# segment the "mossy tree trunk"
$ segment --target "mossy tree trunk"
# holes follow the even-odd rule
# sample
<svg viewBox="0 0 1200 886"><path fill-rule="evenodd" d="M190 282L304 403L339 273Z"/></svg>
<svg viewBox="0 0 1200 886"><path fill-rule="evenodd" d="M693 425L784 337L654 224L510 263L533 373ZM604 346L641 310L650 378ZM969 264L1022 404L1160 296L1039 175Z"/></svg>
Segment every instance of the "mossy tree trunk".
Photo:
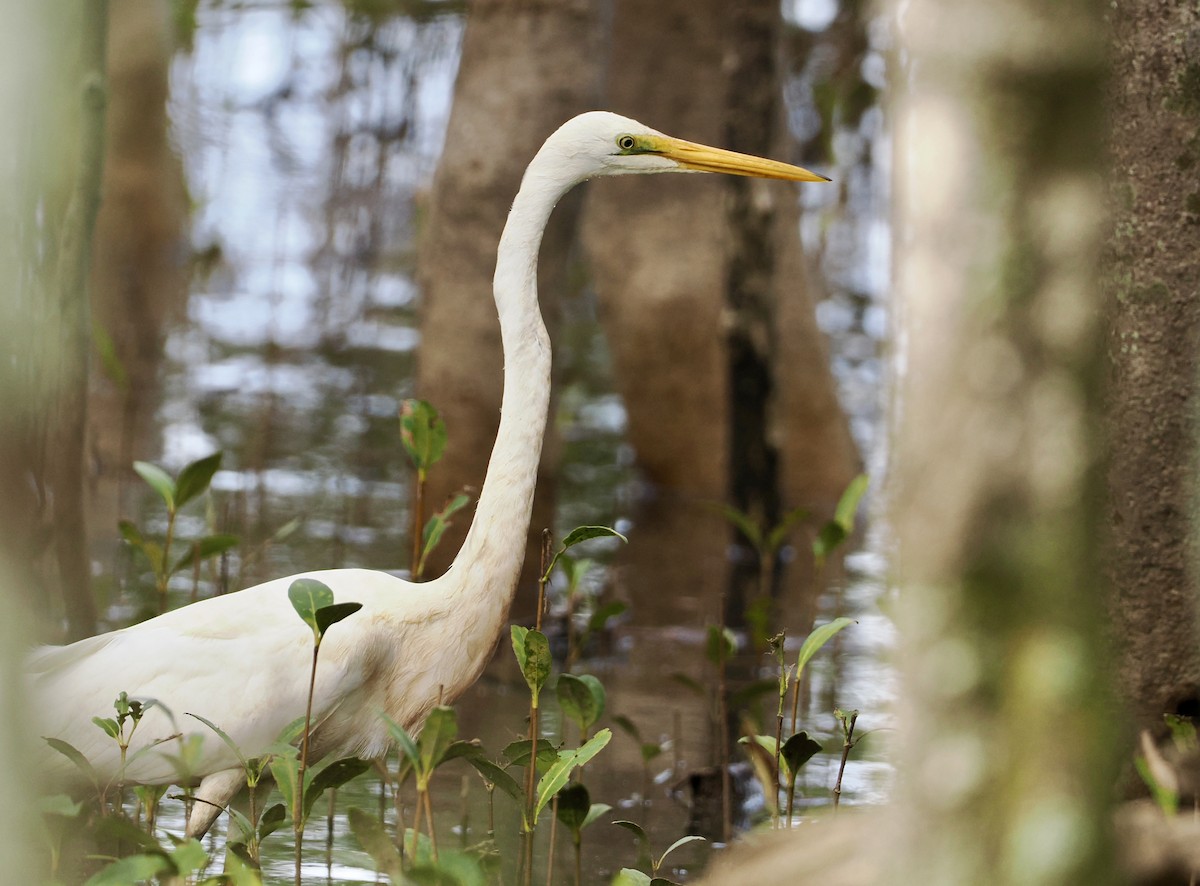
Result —
<svg viewBox="0 0 1200 886"><path fill-rule="evenodd" d="M899 758L899 883L1100 884L1114 881L1105 836L1116 759L1105 679L1103 537L1104 300L1097 271L1104 228L1105 5L1095 0L1065 0L1061 3L915 0L904 5L901 36L909 66L895 80L904 85L897 116L898 281L903 349L896 362L903 379L895 403L893 515L898 537L905 746Z"/></svg>
<svg viewBox="0 0 1200 886"><path fill-rule="evenodd" d="M1110 566L1115 587L1114 634L1122 648L1121 686L1138 728L1162 729L1164 711L1200 716L1200 639L1197 628L1197 503L1198 415L1196 398L1200 328L1200 14L1195 4L1136 0L1112 7L1114 77L1111 88L1112 210L1114 214L1107 265L1108 291L1115 309L1110 344L1113 383L1110 424L1112 444L1110 518L1113 547Z"/></svg>

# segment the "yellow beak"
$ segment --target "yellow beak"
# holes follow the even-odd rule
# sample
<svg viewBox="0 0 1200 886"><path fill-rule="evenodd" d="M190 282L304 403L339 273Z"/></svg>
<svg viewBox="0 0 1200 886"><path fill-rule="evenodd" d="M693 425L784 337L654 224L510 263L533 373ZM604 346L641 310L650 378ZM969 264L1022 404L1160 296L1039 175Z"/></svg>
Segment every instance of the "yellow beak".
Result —
<svg viewBox="0 0 1200 886"><path fill-rule="evenodd" d="M804 182L830 182L828 178L797 166L749 155L706 146L666 136L656 136L644 139L646 149L673 160L687 169L704 172L720 173Z"/></svg>

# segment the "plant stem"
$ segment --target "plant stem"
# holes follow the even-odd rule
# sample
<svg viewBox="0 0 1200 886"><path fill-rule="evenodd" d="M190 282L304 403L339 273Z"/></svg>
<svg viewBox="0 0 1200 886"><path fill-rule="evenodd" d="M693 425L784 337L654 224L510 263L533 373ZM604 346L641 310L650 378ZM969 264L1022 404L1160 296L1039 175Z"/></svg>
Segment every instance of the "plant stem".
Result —
<svg viewBox="0 0 1200 886"><path fill-rule="evenodd" d="M838 808L844 771L847 763L849 754L854 744L853 735L858 714L856 710L848 714L848 720L845 727L845 736L838 773L833 793L833 806L835 810Z"/></svg>
<svg viewBox="0 0 1200 886"><path fill-rule="evenodd" d="M304 786L307 768L311 726L312 706L320 642L319 637L314 644L313 655L306 709L304 730L302 742L295 806L293 810L293 825L295 849L295 886L302 886L301 869L303 848L302 843L303 830Z"/></svg>
<svg viewBox="0 0 1200 886"><path fill-rule="evenodd" d="M431 794L427 787L423 793L423 799L425 807L425 817L428 824L430 838L431 852L432 859L436 863L438 856L435 821L433 816L431 798Z"/></svg>
<svg viewBox="0 0 1200 886"><path fill-rule="evenodd" d="M413 581L420 581L423 570L421 559L422 547L424 499L424 489L426 480L424 471L418 469L414 493L412 532L412 556L410 570Z"/></svg>
<svg viewBox="0 0 1200 886"><path fill-rule="evenodd" d="M176 515L176 511L173 507L168 509L168 519L162 554L162 565L158 576L159 608L159 615L166 612L167 591L170 578L170 549L173 539Z"/></svg>
<svg viewBox="0 0 1200 886"><path fill-rule="evenodd" d="M546 879L546 886L552 886L553 881L554 861L555 857L558 802L557 794L551 801L553 814L551 818L550 841L548 857L548 863Z"/></svg>
<svg viewBox="0 0 1200 886"><path fill-rule="evenodd" d="M575 878L574 880L575 886L581 886L582 882L582 862L581 839L582 831L580 830L573 834L574 855L575 869Z"/></svg>
<svg viewBox="0 0 1200 886"><path fill-rule="evenodd" d="M720 733L722 800L722 826L723 842L729 843L732 832L732 790L730 770L730 748L728 718L728 707L727 666L725 650L723 644L718 666L718 714ZM725 640L722 635L722 645Z"/></svg>

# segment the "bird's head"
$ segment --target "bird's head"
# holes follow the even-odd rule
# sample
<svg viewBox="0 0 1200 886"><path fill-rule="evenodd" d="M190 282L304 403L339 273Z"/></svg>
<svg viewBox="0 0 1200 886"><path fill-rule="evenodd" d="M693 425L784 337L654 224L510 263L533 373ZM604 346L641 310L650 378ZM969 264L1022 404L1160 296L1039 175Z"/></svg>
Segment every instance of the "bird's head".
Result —
<svg viewBox="0 0 1200 886"><path fill-rule="evenodd" d="M566 123L547 141L545 149L553 150L572 167L579 180L604 175L645 174L667 172L710 172L807 182L830 181L825 177L793 165L693 143L668 136L631 119L609 112L593 111L579 115Z"/></svg>

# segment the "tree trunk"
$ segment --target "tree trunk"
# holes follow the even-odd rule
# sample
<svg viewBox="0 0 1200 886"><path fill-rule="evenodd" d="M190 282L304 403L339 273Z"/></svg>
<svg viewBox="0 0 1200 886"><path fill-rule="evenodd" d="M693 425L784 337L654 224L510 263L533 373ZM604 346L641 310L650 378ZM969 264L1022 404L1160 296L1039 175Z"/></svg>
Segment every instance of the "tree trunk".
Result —
<svg viewBox="0 0 1200 886"><path fill-rule="evenodd" d="M597 180L588 199L584 237L602 302L602 318L613 354L617 386L627 409L630 440L654 493L643 505L626 559L640 618L689 619L676 598L654 592L661 587L685 587L701 604L700 618L715 615L715 602L728 588L727 548L734 539L729 526L701 505L730 500L756 518L772 522L784 507L829 508L857 469L857 458L836 399L821 337L816 329L797 236L795 193L788 185L712 177ZM784 141L776 57L780 23L778 4L668 1L653 5L617 2L608 83L608 106L673 135L762 154L779 154ZM757 588L757 559L740 547L736 589ZM791 419L799 413L812 423L800 429Z"/></svg>
<svg viewBox="0 0 1200 886"><path fill-rule="evenodd" d="M99 344L92 370L88 414L88 522L102 532L111 551L117 523L127 502L122 501L134 458L147 458L158 444L149 440L159 393L165 325L180 314L187 293L185 219L187 202L180 163L171 145L167 113L168 79L172 45L167 7L156 0L112 0L109 36L110 82L102 205L97 217L90 283L93 320Z"/></svg>
<svg viewBox="0 0 1200 886"><path fill-rule="evenodd" d="M481 486L498 424L502 369L499 328L491 299L491 285L499 236L524 169L546 137L565 120L593 106L599 87L602 32L599 0L547 0L536 5L510 0L477 0L471 5L446 142L430 200L431 212L418 257L423 296L418 377L418 394L433 403L445 420L449 436L445 457L431 473L427 500L432 510L461 485ZM580 196L566 198L554 214L542 244L539 280L541 299L553 339L556 300L567 288L569 255ZM553 526L553 480L556 446L548 439L539 480L522 588L528 588L537 571L540 529ZM427 573L439 573L458 549L469 521L461 518L445 538Z"/></svg>
<svg viewBox="0 0 1200 886"><path fill-rule="evenodd" d="M1200 19L1194 5L1141 1L1112 7L1114 75L1112 89L1113 223L1108 252L1108 288L1116 314L1109 345L1112 360L1110 510L1113 551L1110 568L1116 589L1114 635L1123 648L1121 688L1140 728L1162 729L1164 711L1200 716L1200 639L1197 632L1197 587L1194 536L1197 517L1196 462L1198 456L1195 397L1200 323L1200 177Z"/></svg>
<svg viewBox="0 0 1200 886"><path fill-rule="evenodd" d="M1019 884L1108 883L1115 876L1106 854L1110 791L1115 772L1101 624L1105 588L1101 565L1103 310L1096 270L1102 231L1105 60L1104 5L1094 0L1044 3L918 0L905 4L902 39L909 59L897 121L898 223L902 388L896 400L894 519L898 532L905 747L898 761L902 784L896 804L898 882Z"/></svg>

